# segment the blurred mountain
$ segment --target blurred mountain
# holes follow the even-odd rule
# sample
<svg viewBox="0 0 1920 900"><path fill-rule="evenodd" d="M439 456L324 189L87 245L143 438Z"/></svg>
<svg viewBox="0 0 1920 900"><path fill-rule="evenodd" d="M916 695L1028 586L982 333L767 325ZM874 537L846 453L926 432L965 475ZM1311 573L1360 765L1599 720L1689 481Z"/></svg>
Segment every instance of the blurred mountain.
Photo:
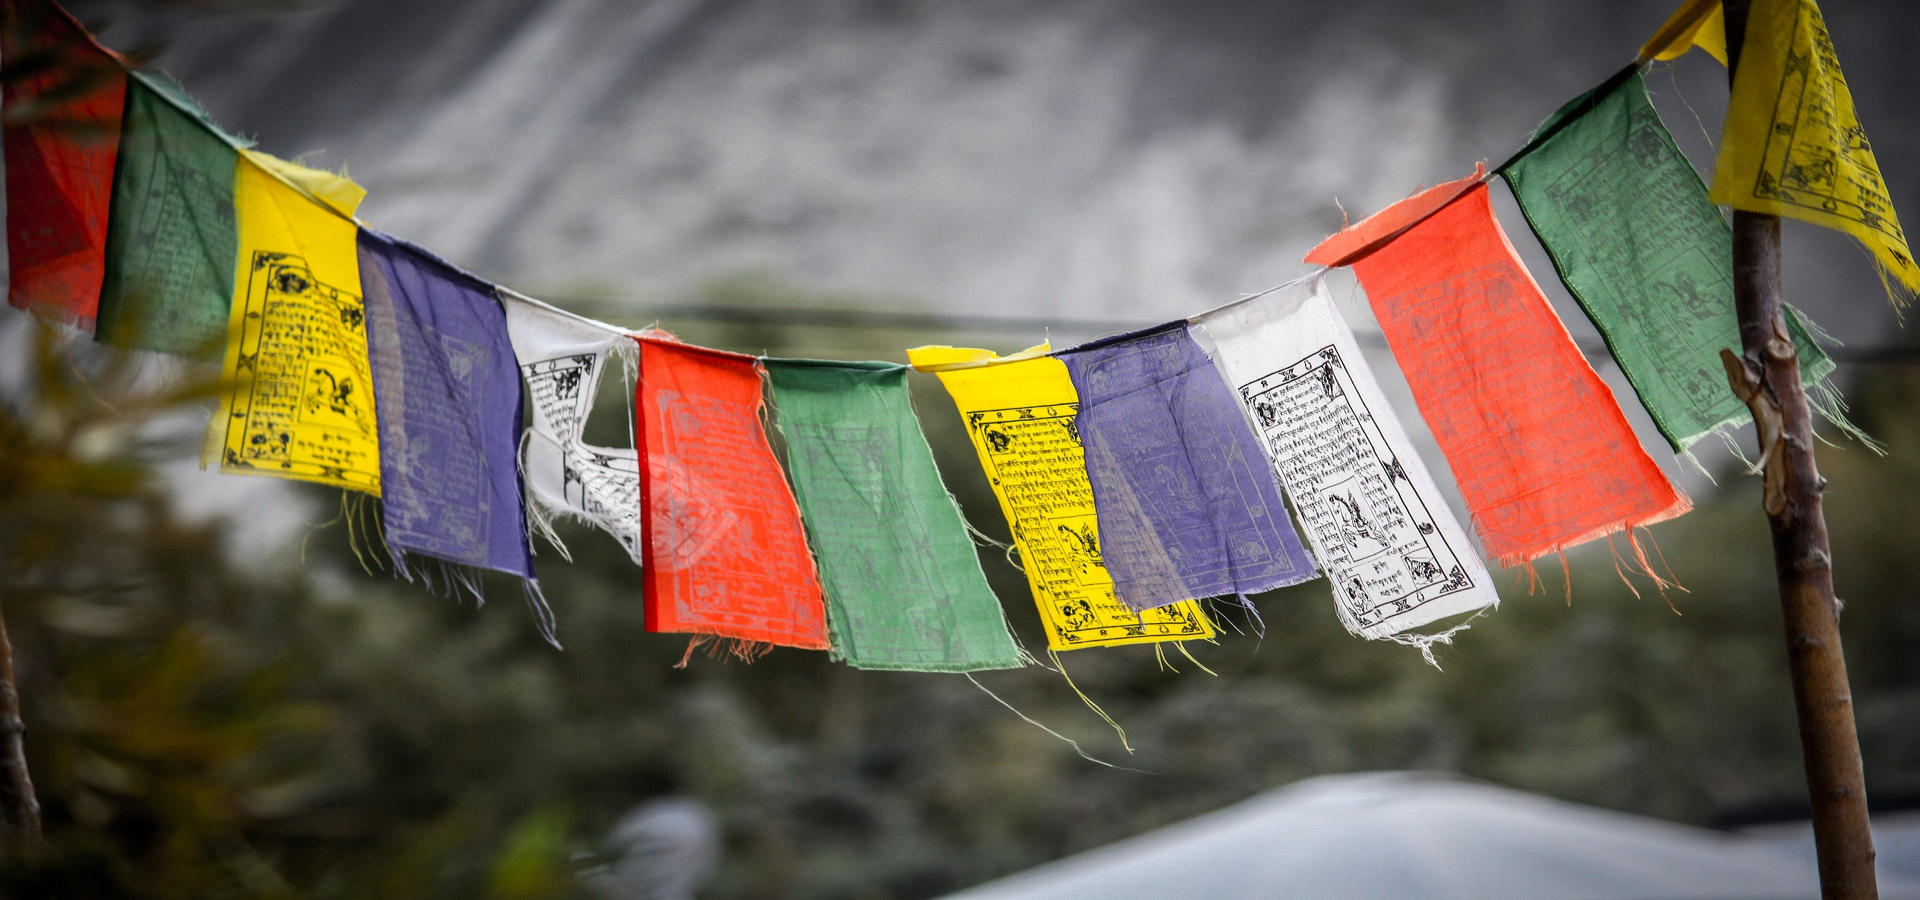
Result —
<svg viewBox="0 0 1920 900"><path fill-rule="evenodd" d="M1278 0L974 0L454 0L125 4L79 2L115 47L161 42L159 65L182 79L226 127L257 136L267 151L349 171L372 191L364 216L493 278L531 290L677 296L712 275L761 267L813 289L908 293L949 311L1141 320L1177 316L1292 277L1306 248L1342 222L1512 151L1541 117L1622 65L1671 9L1673 0L1420 2ZM1862 113L1903 208L1920 211L1920 124L1903 112L1920 76L1902 61L1902 36L1920 33L1920 8L1885 0L1828 4L1831 25ZM1845 340L1878 339L1891 321L1865 260L1843 237L1795 229L1792 296ZM1725 96L1723 70L1699 54L1651 78L1674 132L1704 164Z"/></svg>

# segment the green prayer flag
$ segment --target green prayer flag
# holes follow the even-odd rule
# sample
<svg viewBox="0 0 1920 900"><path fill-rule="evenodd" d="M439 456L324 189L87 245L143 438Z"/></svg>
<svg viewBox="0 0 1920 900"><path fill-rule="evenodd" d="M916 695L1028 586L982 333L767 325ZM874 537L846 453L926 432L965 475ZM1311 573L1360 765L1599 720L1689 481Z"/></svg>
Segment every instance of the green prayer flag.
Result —
<svg viewBox="0 0 1920 900"><path fill-rule="evenodd" d="M777 420L788 447L789 471L826 594L833 655L858 668L949 672L1012 668L1024 664L997 599L987 582L960 514L944 486L911 407L904 366L878 362L855 363L765 359Z"/></svg>
<svg viewBox="0 0 1920 900"><path fill-rule="evenodd" d="M107 235L105 276L98 316L97 339L118 346L197 356L215 356L221 351L228 324L237 254L233 183L239 140L221 133L183 91L164 78L135 72L129 81Z"/></svg>
<svg viewBox="0 0 1920 900"><path fill-rule="evenodd" d="M1729 388L1718 352L1741 349L1732 289L1732 232L1698 175L1676 146L1651 103L1639 71L1630 67L1556 112L1536 132L1526 147L1501 169L1533 231L1549 253L1564 283L1597 328L1663 435L1678 452L1717 429L1746 422L1750 414ZM1818 382L1835 365L1808 334L1795 312L1787 317L1806 383Z"/></svg>

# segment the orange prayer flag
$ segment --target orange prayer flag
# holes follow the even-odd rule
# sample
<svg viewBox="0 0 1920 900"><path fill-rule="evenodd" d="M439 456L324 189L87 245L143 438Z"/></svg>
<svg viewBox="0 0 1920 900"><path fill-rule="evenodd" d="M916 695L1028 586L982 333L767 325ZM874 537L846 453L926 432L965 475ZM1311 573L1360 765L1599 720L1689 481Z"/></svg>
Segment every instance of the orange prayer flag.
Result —
<svg viewBox="0 0 1920 900"><path fill-rule="evenodd" d="M762 421L762 374L756 358L688 345L664 337L641 336L636 443L642 458L640 479L645 614L649 631L694 633L745 642L828 649L822 592L793 494L766 438Z"/></svg>
<svg viewBox="0 0 1920 900"><path fill-rule="evenodd" d="M1587 362L1525 268L1492 213L1486 188L1470 179L1439 186L1389 208L1317 247L1309 260L1352 257L1357 245L1377 245L1352 264L1419 406L1455 474L1486 552L1503 566L1520 564L1592 540L1680 515L1692 507L1642 448L1613 395ZM1396 233L1401 236L1381 245L1379 237ZM1450 205L1434 201L1450 194Z"/></svg>
<svg viewBox="0 0 1920 900"><path fill-rule="evenodd" d="M1333 267L1348 266L1383 247L1401 234L1483 182L1485 166L1479 166L1473 176L1443 183L1424 190L1329 237L1309 252L1305 259L1307 263Z"/></svg>

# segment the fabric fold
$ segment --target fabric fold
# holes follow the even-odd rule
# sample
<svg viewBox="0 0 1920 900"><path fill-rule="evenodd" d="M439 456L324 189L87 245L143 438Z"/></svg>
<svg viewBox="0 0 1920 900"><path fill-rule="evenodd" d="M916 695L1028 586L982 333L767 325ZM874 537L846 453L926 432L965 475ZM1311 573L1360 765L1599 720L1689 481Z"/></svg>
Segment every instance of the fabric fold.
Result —
<svg viewBox="0 0 1920 900"><path fill-rule="evenodd" d="M1443 183L1420 191L1390 208L1349 226L1324 240L1306 255L1305 262L1331 268L1348 266L1387 245L1406 231L1453 203L1485 181L1486 173L1480 169L1473 176Z"/></svg>
<svg viewBox="0 0 1920 900"><path fill-rule="evenodd" d="M1524 267L1492 214L1486 187L1480 184L1435 212L1421 194L1385 210L1356 227L1381 230L1416 220L1400 237L1352 263L1380 326L1456 478L1486 553L1501 565L1516 565L1596 539L1684 514L1691 505L1641 447L1610 391L1588 364Z"/></svg>
<svg viewBox="0 0 1920 900"><path fill-rule="evenodd" d="M1746 407L1728 388L1718 351L1741 346L1733 295L1731 230L1721 212L1708 200L1706 188L1673 141L1651 103L1639 71L1630 68L1557 111L1502 171L1533 231L1550 255L1563 282L1599 331L1655 423L1677 453L1710 433L1751 420ZM1806 383L1817 383L1834 369L1833 363L1792 314L1788 319Z"/></svg>
<svg viewBox="0 0 1920 900"><path fill-rule="evenodd" d="M344 194L360 190L344 178L282 161L252 150L243 150L236 165L234 187L240 267L236 275L222 372L233 384L211 424L206 459L218 459L221 472L294 478L375 494L380 493L378 436L357 247L357 226L348 209L329 208L275 174L294 171L306 180Z"/></svg>
<svg viewBox="0 0 1920 900"><path fill-rule="evenodd" d="M503 288L499 291L514 356L518 361L528 403L518 459L526 490L529 524L566 556L567 550L550 528L552 519L571 519L591 524L614 536L636 565L642 561L639 454L631 447L606 447L587 444L583 432L609 364L617 360L635 361L638 350L623 330L566 313ZM623 389L621 400L631 432L632 411Z"/></svg>
<svg viewBox="0 0 1920 900"><path fill-rule="evenodd" d="M1254 593L1299 583L1319 574L1288 519L1278 484L1257 440L1212 362L1189 337L1184 321L1082 345L1056 354L1068 371L1081 402L1076 424L1084 443L1086 466L1095 501L1103 558L1114 580L1116 594L1133 609L1147 609L1190 599Z"/></svg>
<svg viewBox="0 0 1920 900"><path fill-rule="evenodd" d="M998 601L986 579L963 518L944 485L912 409L904 365L768 358L763 360L779 430L786 443L789 472L825 594L834 657L859 668L946 672L1015 668L1024 664Z"/></svg>
<svg viewBox="0 0 1920 900"><path fill-rule="evenodd" d="M1021 354L1017 361L1002 362L989 351L946 347L922 347L907 351L915 368L935 371L953 401L1009 528L1052 651L1211 638L1217 633L1197 602L1191 599L1144 610L1133 609L1118 599L1107 567L1077 421L1079 402L1064 363L1047 356L1045 345Z"/></svg>
<svg viewBox="0 0 1920 900"><path fill-rule="evenodd" d="M1640 60L1667 60L1676 59L1697 46L1725 66L1728 60L1722 0L1685 0L1639 51Z"/></svg>
<svg viewBox="0 0 1920 900"><path fill-rule="evenodd" d="M1388 638L1446 618L1499 604L1487 570L1415 452L1320 277L1304 284L1197 317L1194 335L1211 354L1256 432L1304 527L1307 538L1332 587L1339 618L1350 632L1372 639Z"/></svg>
<svg viewBox="0 0 1920 900"><path fill-rule="evenodd" d="M640 378L635 402L639 417L636 440L642 457L643 577L649 631L691 633L753 643L829 650L821 588L794 497L766 438L762 418L762 371L755 358L689 345L656 335L640 337Z"/></svg>

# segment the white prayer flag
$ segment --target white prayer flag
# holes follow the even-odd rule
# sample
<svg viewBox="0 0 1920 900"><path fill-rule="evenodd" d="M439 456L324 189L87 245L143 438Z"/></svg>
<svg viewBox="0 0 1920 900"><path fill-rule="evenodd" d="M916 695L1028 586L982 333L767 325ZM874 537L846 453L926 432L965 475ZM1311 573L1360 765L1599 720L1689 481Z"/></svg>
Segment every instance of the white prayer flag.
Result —
<svg viewBox="0 0 1920 900"><path fill-rule="evenodd" d="M571 517L597 525L619 540L636 564L642 563L638 457L635 449L592 446L584 443L583 429L611 356L633 361L638 348L631 336L619 329L566 313L502 289L509 334L531 402L519 456L533 524L564 553L549 525L550 517Z"/></svg>
<svg viewBox="0 0 1920 900"><path fill-rule="evenodd" d="M1372 639L1390 639L1427 649L1451 636L1401 633L1454 615L1497 605L1498 599L1486 569L1398 423L1319 276L1267 295L1195 317L1192 331L1240 400L1303 524L1305 534L1333 587L1339 617L1350 632Z"/></svg>

